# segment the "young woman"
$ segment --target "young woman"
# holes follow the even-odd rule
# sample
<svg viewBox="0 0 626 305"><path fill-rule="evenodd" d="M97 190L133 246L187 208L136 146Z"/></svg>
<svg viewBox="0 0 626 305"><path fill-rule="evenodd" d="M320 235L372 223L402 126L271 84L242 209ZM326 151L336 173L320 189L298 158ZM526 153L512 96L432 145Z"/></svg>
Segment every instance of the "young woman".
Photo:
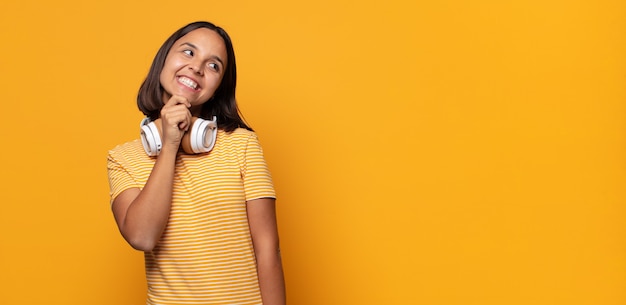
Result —
<svg viewBox="0 0 626 305"><path fill-rule="evenodd" d="M195 22L181 28L166 40L157 53L138 95L138 106L149 122L141 123L155 130L157 146L147 145L145 137L115 147L108 153L108 171L111 193L112 210L121 234L133 248L144 251L148 286L147 304L285 304L285 291L275 212L275 195L271 177L256 135L241 117L235 100L236 72L235 56L231 40L223 29L207 22ZM196 153L187 149L186 141L199 120L206 122L216 117L217 128L204 130L209 136L199 138L201 143L212 142L208 152Z"/></svg>

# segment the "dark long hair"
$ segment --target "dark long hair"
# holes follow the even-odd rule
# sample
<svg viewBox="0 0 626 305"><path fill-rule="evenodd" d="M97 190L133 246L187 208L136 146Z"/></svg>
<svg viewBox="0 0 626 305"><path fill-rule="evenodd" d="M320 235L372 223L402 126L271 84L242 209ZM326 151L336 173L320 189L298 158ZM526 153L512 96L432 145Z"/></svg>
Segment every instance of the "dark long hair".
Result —
<svg viewBox="0 0 626 305"><path fill-rule="evenodd" d="M217 116L218 125L220 129L230 132L239 127L253 130L246 123L237 105L235 96L236 86L236 64L234 50L231 39L224 29L209 22L201 21L197 21L189 24L179 29L170 36L159 49L153 61L147 76L139 90L137 98L137 104L140 111L141 111L152 120L156 120L159 117L160 111L166 101L162 100L164 90L160 82L160 75L164 65L167 56L174 43L183 36L194 30L201 28L206 28L214 31L220 35L224 41L227 54L227 60L225 72L221 82L211 99L203 104L200 117L207 119Z"/></svg>

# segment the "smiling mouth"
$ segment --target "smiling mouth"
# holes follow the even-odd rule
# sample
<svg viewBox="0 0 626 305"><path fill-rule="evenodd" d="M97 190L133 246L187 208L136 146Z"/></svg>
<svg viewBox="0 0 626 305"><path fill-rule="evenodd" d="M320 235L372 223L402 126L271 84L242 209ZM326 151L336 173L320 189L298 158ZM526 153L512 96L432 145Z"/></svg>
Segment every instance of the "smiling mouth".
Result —
<svg viewBox="0 0 626 305"><path fill-rule="evenodd" d="M179 82L187 87L192 88L190 89L196 90L198 86L198 85L196 82L189 78L182 76L178 78L178 80Z"/></svg>

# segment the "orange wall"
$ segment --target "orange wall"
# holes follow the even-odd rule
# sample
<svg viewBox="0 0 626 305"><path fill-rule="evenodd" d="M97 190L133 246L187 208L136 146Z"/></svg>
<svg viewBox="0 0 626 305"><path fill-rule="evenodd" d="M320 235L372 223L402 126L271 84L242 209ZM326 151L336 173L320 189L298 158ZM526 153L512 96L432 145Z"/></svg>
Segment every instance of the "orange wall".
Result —
<svg viewBox="0 0 626 305"><path fill-rule="evenodd" d="M238 97L245 116L260 135L279 195L279 222L290 303L300 305L459 304L626 304L626 207L626 88L626 5L622 0L574 1L417 0L361 1L198 1L194 2L148 1L41 1L23 0L0 4L0 86L3 95L0 122L1 207L0 212L0 304L143 304L145 289L142 255L124 243L109 211L105 155L112 146L137 137L141 115L134 105L135 94L158 47L172 31L191 21L207 19L225 27L234 38L240 75Z"/></svg>

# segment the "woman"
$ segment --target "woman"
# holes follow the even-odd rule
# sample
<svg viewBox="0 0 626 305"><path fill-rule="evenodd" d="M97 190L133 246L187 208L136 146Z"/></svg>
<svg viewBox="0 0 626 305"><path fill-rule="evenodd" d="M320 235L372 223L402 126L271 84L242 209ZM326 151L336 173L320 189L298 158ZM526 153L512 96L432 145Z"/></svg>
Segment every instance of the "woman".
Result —
<svg viewBox="0 0 626 305"><path fill-rule="evenodd" d="M144 251L148 286L147 304L285 304L285 292L275 212L275 195L271 178L256 135L241 117L235 100L236 68L233 46L227 33L221 28L207 22L194 22L178 30L168 38L159 50L138 95L138 107L158 129L157 139L161 143L156 156L148 156L149 149L138 139L118 146L110 151L108 157L108 172L111 190L112 211L121 234L133 248ZM201 153L189 153L182 149L196 118L207 119L217 118L216 139L210 151Z"/></svg>

